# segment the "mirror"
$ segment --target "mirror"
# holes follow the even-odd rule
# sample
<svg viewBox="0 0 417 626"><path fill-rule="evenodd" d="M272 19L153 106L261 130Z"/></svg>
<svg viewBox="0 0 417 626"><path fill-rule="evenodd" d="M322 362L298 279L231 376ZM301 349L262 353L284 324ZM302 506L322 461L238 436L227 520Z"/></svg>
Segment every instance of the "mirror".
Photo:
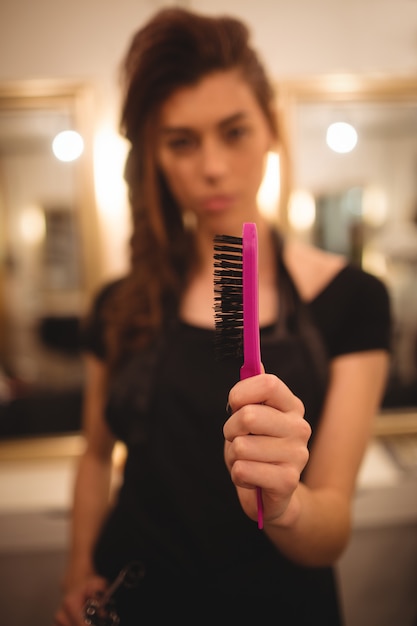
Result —
<svg viewBox="0 0 417 626"><path fill-rule="evenodd" d="M88 85L51 81L33 81L0 85L0 437L74 430L78 428L82 373L77 338L79 321L90 293L97 283L100 271L99 263L98 228L93 189L91 128L92 92ZM52 142L58 133L71 130L79 132L82 152L77 160L58 160L52 149Z"/></svg>
<svg viewBox="0 0 417 626"><path fill-rule="evenodd" d="M351 261L383 279L390 291L394 321L392 366L383 406L385 413L416 415L417 399L417 77L394 78L379 76L332 75L285 81L277 84L277 103L284 122L284 142L282 174L284 178L282 206L289 232L322 248L346 255ZM340 122L356 129L351 151L344 147L331 149L327 143L329 125Z"/></svg>

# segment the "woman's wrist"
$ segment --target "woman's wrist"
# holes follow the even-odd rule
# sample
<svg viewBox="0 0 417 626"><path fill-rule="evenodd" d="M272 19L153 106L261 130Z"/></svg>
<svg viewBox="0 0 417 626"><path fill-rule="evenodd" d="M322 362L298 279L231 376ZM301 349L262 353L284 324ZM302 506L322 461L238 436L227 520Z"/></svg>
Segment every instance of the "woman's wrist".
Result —
<svg viewBox="0 0 417 626"><path fill-rule="evenodd" d="M91 559L81 556L71 558L69 565L62 584L63 591L67 591L80 584L87 579L95 575L95 571Z"/></svg>
<svg viewBox="0 0 417 626"><path fill-rule="evenodd" d="M276 518L271 522L271 527L285 529L290 529L294 527L297 523L299 519L301 512L301 503L300 499L299 488L298 487L291 497L287 506L283 512Z"/></svg>

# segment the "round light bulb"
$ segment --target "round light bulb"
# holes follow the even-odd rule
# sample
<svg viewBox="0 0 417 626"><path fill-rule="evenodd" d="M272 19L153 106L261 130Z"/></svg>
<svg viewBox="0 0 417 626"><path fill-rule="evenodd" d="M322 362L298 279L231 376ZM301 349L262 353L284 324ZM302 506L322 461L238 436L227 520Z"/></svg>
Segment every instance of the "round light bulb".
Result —
<svg viewBox="0 0 417 626"><path fill-rule="evenodd" d="M53 140L52 147L53 152L57 159L61 161L68 162L76 160L82 154L84 147L84 143L82 137L78 132L71 130L66 130L57 134Z"/></svg>
<svg viewBox="0 0 417 626"><path fill-rule="evenodd" d="M353 126L345 122L335 122L328 127L326 135L326 141L328 146L334 151L340 153L347 153L353 150L357 143L358 137L357 132Z"/></svg>

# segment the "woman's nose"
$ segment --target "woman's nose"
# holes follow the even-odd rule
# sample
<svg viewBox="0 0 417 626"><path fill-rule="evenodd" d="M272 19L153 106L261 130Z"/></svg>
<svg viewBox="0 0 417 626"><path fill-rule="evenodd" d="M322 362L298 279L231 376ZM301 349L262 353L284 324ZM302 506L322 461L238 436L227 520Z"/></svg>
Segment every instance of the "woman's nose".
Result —
<svg viewBox="0 0 417 626"><path fill-rule="evenodd" d="M201 144L201 165L203 176L210 179L219 178L225 174L227 170L227 164L228 160L226 147L216 140L207 140Z"/></svg>

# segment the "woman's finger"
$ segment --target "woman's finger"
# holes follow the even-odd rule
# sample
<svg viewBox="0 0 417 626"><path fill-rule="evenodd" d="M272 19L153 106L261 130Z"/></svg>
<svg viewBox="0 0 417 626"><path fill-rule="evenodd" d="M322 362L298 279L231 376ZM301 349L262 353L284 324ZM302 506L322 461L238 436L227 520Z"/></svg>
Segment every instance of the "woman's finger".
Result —
<svg viewBox="0 0 417 626"><path fill-rule="evenodd" d="M233 412L245 405L250 404L265 404L271 406L284 412L296 410L304 413L304 406L300 399L292 393L292 392L284 382L276 376L272 374L259 374L259 375L248 378L238 382L229 392L228 402Z"/></svg>

